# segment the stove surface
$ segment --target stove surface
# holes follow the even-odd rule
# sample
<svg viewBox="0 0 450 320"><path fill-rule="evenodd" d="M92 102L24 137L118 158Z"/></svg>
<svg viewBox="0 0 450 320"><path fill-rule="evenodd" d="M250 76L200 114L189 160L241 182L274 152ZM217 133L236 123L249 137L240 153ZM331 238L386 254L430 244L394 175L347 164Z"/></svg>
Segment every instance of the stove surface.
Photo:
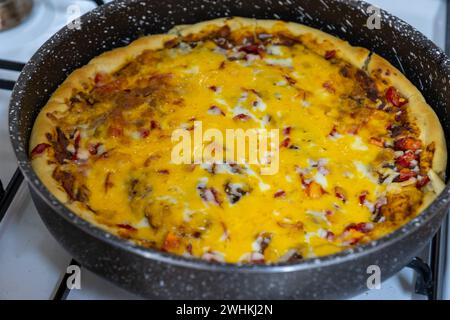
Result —
<svg viewBox="0 0 450 320"><path fill-rule="evenodd" d="M23 182L0 226L0 299L52 299L71 259L70 255L54 240L41 221L31 200L27 185ZM0 33L0 59L26 62L39 47L53 34L77 15L87 12L96 6L93 1L45 0L36 0L31 15L18 27ZM446 12L446 0L371 0L372 3L398 16L414 26L441 47L445 48ZM378 299L425 299L424 296L414 294L415 274L411 269L404 268L400 273L382 283L381 290L370 290L354 298L359 300ZM81 290L71 290L67 299L136 299L137 297L119 288L87 270L81 269ZM0 159L2 164L0 168L0 178L5 187L16 169L16 161L9 141L7 120L10 91L0 90ZM0 69L0 79L13 80L17 79L18 73ZM444 298L450 298L450 284L444 289ZM427 249L424 253L424 259L429 258ZM450 283L448 278L446 283Z"/></svg>

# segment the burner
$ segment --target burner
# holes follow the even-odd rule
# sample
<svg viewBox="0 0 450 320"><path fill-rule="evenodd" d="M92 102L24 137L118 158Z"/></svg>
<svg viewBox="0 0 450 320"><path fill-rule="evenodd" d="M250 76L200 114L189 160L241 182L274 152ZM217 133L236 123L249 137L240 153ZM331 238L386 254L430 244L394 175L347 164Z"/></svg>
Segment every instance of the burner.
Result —
<svg viewBox="0 0 450 320"><path fill-rule="evenodd" d="M13 27L17 25L23 21L30 13L33 6L33 0L0 0L0 31L8 29Z"/></svg>

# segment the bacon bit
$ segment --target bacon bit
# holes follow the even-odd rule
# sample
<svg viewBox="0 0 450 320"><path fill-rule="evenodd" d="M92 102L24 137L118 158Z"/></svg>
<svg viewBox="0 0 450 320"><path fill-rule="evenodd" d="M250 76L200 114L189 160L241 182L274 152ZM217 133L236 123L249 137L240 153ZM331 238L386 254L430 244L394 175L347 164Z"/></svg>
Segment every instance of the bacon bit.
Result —
<svg viewBox="0 0 450 320"><path fill-rule="evenodd" d="M298 92L295 97L300 99L304 101L305 103L307 96L307 92L304 90L297 88L296 88Z"/></svg>
<svg viewBox="0 0 450 320"><path fill-rule="evenodd" d="M94 80L96 86L98 87L104 85L107 81L109 77L108 74L101 72L100 72L96 74Z"/></svg>
<svg viewBox="0 0 450 320"><path fill-rule="evenodd" d="M111 126L108 129L108 133L113 137L118 137L122 136L123 132L123 129L119 127Z"/></svg>
<svg viewBox="0 0 450 320"><path fill-rule="evenodd" d="M221 201L219 193L216 189L212 187L210 188L205 188L207 187L203 185L199 185L198 184L197 189L201 198L206 202L212 202L219 206L221 206L222 201Z"/></svg>
<svg viewBox="0 0 450 320"><path fill-rule="evenodd" d="M344 189L338 186L336 186L335 189L335 196L339 199L343 201L345 203L347 200L345 196L345 192Z"/></svg>
<svg viewBox="0 0 450 320"><path fill-rule="evenodd" d="M299 173L299 176L301 184L305 189L308 187L308 183L306 181L303 173Z"/></svg>
<svg viewBox="0 0 450 320"><path fill-rule="evenodd" d="M169 170L165 169L161 169L163 170L158 170L157 172L158 174L162 174L166 175L169 174Z"/></svg>
<svg viewBox="0 0 450 320"><path fill-rule="evenodd" d="M331 51L326 51L325 55L325 59L328 60L330 60L336 57L336 52L337 54L336 50L329 50Z"/></svg>
<svg viewBox="0 0 450 320"><path fill-rule="evenodd" d="M150 130L148 129L141 129L140 132L140 136L143 138L147 138L149 136L150 132Z"/></svg>
<svg viewBox="0 0 450 320"><path fill-rule="evenodd" d="M151 123L150 127L152 130L155 129L160 129L160 126L158 122L154 120L151 120L150 125Z"/></svg>
<svg viewBox="0 0 450 320"><path fill-rule="evenodd" d="M169 231L165 238L164 243L162 249L166 251L169 251L178 248L180 244L180 240L178 236L174 233Z"/></svg>
<svg viewBox="0 0 450 320"><path fill-rule="evenodd" d="M387 198L385 196L381 196L377 198L375 205L375 211L379 210L383 206L387 204L388 202L387 203Z"/></svg>
<svg viewBox="0 0 450 320"><path fill-rule="evenodd" d="M216 115L220 115L225 116L225 113L218 107L214 105L212 106L208 109L208 113L211 114Z"/></svg>
<svg viewBox="0 0 450 320"><path fill-rule="evenodd" d="M391 86L391 87L388 88L386 92L386 98L388 102L397 107L400 107L408 103L408 100L400 96L400 95L396 88L395 88Z"/></svg>
<svg viewBox="0 0 450 320"><path fill-rule="evenodd" d="M72 159L72 154L71 152L67 150L68 144L69 146L69 141L60 127L57 127L56 130L57 140L56 138L56 143L53 143L53 147L55 152L55 156L57 160L60 164L63 164L65 159L69 160Z"/></svg>
<svg viewBox="0 0 450 320"><path fill-rule="evenodd" d="M195 239L200 239L202 235L203 234L199 231L195 231L192 235Z"/></svg>
<svg viewBox="0 0 450 320"><path fill-rule="evenodd" d="M288 137L286 138L281 142L280 147L288 147L290 144L290 138Z"/></svg>
<svg viewBox="0 0 450 320"><path fill-rule="evenodd" d="M329 241L334 241L335 237L335 234L333 232L329 231L327 231L325 236L325 240L326 239Z"/></svg>
<svg viewBox="0 0 450 320"><path fill-rule="evenodd" d="M394 150L408 151L409 150L415 151L421 148L421 141L414 138L408 137L407 138L403 138L399 139L394 142Z"/></svg>
<svg viewBox="0 0 450 320"><path fill-rule="evenodd" d="M247 54L249 54L258 55L262 57L264 53L264 49L260 46L256 44L250 44L239 48L239 51L244 52Z"/></svg>
<svg viewBox="0 0 450 320"><path fill-rule="evenodd" d="M256 251L262 254L264 254L265 251L269 245L272 239L272 234L267 232L261 232L257 237L254 244L257 248L253 249Z"/></svg>
<svg viewBox="0 0 450 320"><path fill-rule="evenodd" d="M217 92L217 87L213 85L212 85L208 87L210 88L209 89L215 92Z"/></svg>
<svg viewBox="0 0 450 320"><path fill-rule="evenodd" d="M367 233L371 231L374 227L372 223L364 223L365 222L356 224L353 223L351 224L346 227L344 231L350 231L352 230L363 233Z"/></svg>
<svg viewBox="0 0 450 320"><path fill-rule="evenodd" d="M420 179L418 178L416 183L416 187L419 189L420 189L426 186L430 181L429 177L427 176L420 176L419 175Z"/></svg>
<svg viewBox="0 0 450 320"><path fill-rule="evenodd" d="M259 33L258 35L257 33L257 38L260 40L264 40L271 39L273 36L271 34L263 33Z"/></svg>
<svg viewBox="0 0 450 320"><path fill-rule="evenodd" d="M234 115L233 120L248 121L252 118L251 117L245 114L239 114L235 116Z"/></svg>
<svg viewBox="0 0 450 320"><path fill-rule="evenodd" d="M106 159L109 158L109 153L110 152L106 151L100 155L101 160L102 159Z"/></svg>
<svg viewBox="0 0 450 320"><path fill-rule="evenodd" d="M409 168L411 167L411 163L413 160L417 160L417 156L414 152L410 151L407 151L401 156L395 160L396 165L397 165L404 168Z"/></svg>
<svg viewBox="0 0 450 320"><path fill-rule="evenodd" d="M355 237L357 238L353 238L347 241L346 242L345 244L349 246L352 246L357 244L362 238L360 237Z"/></svg>
<svg viewBox="0 0 450 320"><path fill-rule="evenodd" d="M112 172L108 172L105 179L104 183L104 187L105 193L107 192L109 188L113 187L115 185L111 182L110 178L111 179Z"/></svg>
<svg viewBox="0 0 450 320"><path fill-rule="evenodd" d="M187 243L186 250L189 254L190 255L194 254L193 253L192 249L192 245L190 242L188 245Z"/></svg>
<svg viewBox="0 0 450 320"><path fill-rule="evenodd" d="M50 147L50 145L46 143L41 143L37 145L36 145L31 152L31 157L33 157L43 153L46 149Z"/></svg>
<svg viewBox="0 0 450 320"><path fill-rule="evenodd" d="M395 178L394 181L395 182L403 182L408 180L417 176L417 174L416 172L412 170L407 168L404 168L400 170L400 175Z"/></svg>
<svg viewBox="0 0 450 320"><path fill-rule="evenodd" d="M290 135L292 129L289 125L288 127L285 127L282 132L284 136L285 135L286 136Z"/></svg>
<svg viewBox="0 0 450 320"><path fill-rule="evenodd" d="M367 191L363 191L359 196L359 201L360 205L364 205L364 204L366 200L367 196L370 193Z"/></svg>
<svg viewBox="0 0 450 320"><path fill-rule="evenodd" d="M324 193L324 191L320 184L317 183L313 181L306 186L306 190L305 191L308 196L313 199L317 199L321 197Z"/></svg>
<svg viewBox="0 0 450 320"><path fill-rule="evenodd" d="M75 150L78 150L80 144L81 136L80 132L78 130L75 135L74 144Z"/></svg>
<svg viewBox="0 0 450 320"><path fill-rule="evenodd" d="M188 172L193 172L198 165L196 164L188 164L184 166L184 170Z"/></svg>
<svg viewBox="0 0 450 320"><path fill-rule="evenodd" d="M336 91L331 81L327 81L322 85L324 89L325 89L330 93L334 94Z"/></svg>
<svg viewBox="0 0 450 320"><path fill-rule="evenodd" d="M116 224L117 227L127 230L132 231L136 231L138 230L134 227L128 224Z"/></svg>
<svg viewBox="0 0 450 320"><path fill-rule="evenodd" d="M283 199L286 195L286 192L284 190L280 190L278 191L274 194L274 198L278 198L283 197Z"/></svg>
<svg viewBox="0 0 450 320"><path fill-rule="evenodd" d="M369 143L377 146L383 148L385 144L385 142L383 138L373 137L371 137L369 141Z"/></svg>
<svg viewBox="0 0 450 320"><path fill-rule="evenodd" d="M74 145L74 150L75 150L72 156L72 160L77 160L78 158L78 152L80 144L81 139L81 135L79 131L78 130L75 132Z"/></svg>
<svg viewBox="0 0 450 320"><path fill-rule="evenodd" d="M338 126L334 125L333 126L329 134L327 135L331 137L336 137L338 136L337 127Z"/></svg>
<svg viewBox="0 0 450 320"><path fill-rule="evenodd" d="M372 213L372 221L376 223L380 222L383 217L381 210L383 206L387 205L388 202L386 197L385 196L382 196L378 197L375 203L373 215Z"/></svg>
<svg viewBox="0 0 450 320"><path fill-rule="evenodd" d="M99 148L101 144L99 143L95 143L97 144L91 144L88 146L88 150L91 155L96 155L98 152L98 148Z"/></svg>
<svg viewBox="0 0 450 320"><path fill-rule="evenodd" d="M211 262L221 263L225 262L223 257L221 253L214 251L208 251L204 253L201 258L206 261Z"/></svg>

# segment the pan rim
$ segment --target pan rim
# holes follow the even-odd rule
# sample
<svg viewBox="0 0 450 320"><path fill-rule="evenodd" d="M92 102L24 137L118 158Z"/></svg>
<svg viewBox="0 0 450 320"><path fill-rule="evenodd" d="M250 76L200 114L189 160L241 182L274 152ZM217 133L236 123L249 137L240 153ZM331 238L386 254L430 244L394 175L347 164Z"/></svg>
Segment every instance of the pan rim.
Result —
<svg viewBox="0 0 450 320"><path fill-rule="evenodd" d="M146 248L130 241L119 237L83 219L66 207L44 186L32 168L26 148L27 143L17 138L14 133L19 131L19 114L21 98L26 89L28 81L28 74L32 73L34 68L46 57L41 54L45 47L60 41L63 37L58 36L63 33L75 32L64 27L51 37L33 56L23 69L13 90L9 110L9 130L10 138L20 169L28 184L45 203L56 213L65 220L89 235L118 249L127 251L140 257L177 266L206 271L254 273L269 273L294 272L309 269L327 267L363 257L388 246L417 231L437 214L449 206L450 182L432 203L416 217L398 229L378 239L365 244L330 255L314 258L306 259L296 263L277 263L265 265L250 265L244 264L208 262L197 257L191 258L163 252L156 249ZM431 50L439 52L444 58L440 63L444 71L450 76L450 61L443 51L413 27L402 20L381 9L383 15L405 26L426 45L425 51ZM118 2L112 2L86 13L81 18L82 22L94 17L116 5ZM354 7L368 6L369 4L361 1L347 0L333 0ZM132 2L132 0L121 0L122 3Z"/></svg>

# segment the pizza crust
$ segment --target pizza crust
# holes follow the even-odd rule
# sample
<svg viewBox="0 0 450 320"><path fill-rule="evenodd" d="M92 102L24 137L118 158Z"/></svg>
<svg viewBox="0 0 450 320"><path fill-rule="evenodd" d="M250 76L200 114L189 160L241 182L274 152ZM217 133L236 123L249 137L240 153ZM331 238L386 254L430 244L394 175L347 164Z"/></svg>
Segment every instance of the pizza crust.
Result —
<svg viewBox="0 0 450 320"><path fill-rule="evenodd" d="M179 25L172 28L168 33L182 37L186 37L190 35L196 35L207 34L222 27L227 26L229 27L230 31L233 31L241 29L248 29L254 32L256 25L256 19L249 18L235 17L230 17L226 18L219 18L194 24L188 25Z"/></svg>
<svg viewBox="0 0 450 320"><path fill-rule="evenodd" d="M425 195L421 210L425 209L445 187L444 181L447 158L445 138L442 127L432 108L428 105L420 92L401 72L391 65L388 61L364 48L354 47L347 42L316 29L295 23L272 20L259 20L235 17L237 18L222 18L190 25L183 25L177 26L170 30L168 34L146 36L134 41L130 45L104 53L93 59L85 66L74 71L53 94L36 119L30 139L30 152L38 143L47 143L46 134L55 128L55 124L45 114L57 111L65 112L68 107L65 102L72 96L73 91L82 89L88 79L93 79L98 72L113 73L138 56L145 50L157 50L163 48L168 41L194 34L210 32L224 26L228 26L231 31L243 28L253 30L254 33L263 32L269 33L286 32L298 37L304 45L322 55L331 50L336 50L336 56L358 68L366 70L371 75L380 70L383 75L388 71L390 83L398 89L410 102L411 115L421 129L420 139L427 144L435 142L436 148L432 168L429 173L434 191ZM68 207L93 223L98 225L88 212L78 204L69 200L67 195L52 175L55 165L48 163L49 157L47 153L32 160L33 168L43 183L55 197ZM114 229L107 228L114 233Z"/></svg>

